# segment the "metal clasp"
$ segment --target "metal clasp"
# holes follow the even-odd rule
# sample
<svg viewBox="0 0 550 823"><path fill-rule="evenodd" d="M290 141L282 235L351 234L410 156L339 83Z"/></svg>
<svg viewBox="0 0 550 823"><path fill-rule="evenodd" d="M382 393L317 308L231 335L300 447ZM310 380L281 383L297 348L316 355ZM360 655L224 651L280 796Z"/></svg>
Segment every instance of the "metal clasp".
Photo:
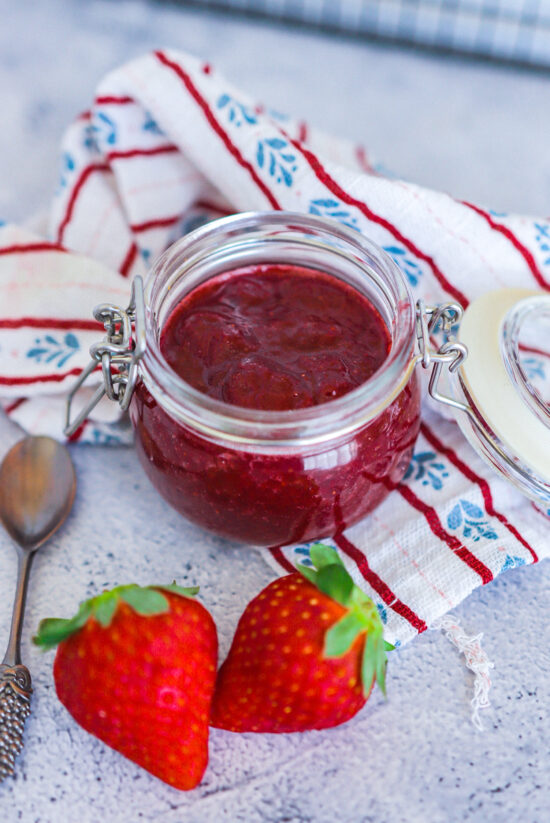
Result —
<svg viewBox="0 0 550 823"><path fill-rule="evenodd" d="M136 276L133 282L130 302L126 310L110 304L101 304L95 307L93 314L96 320L104 324L106 335L104 339L90 347L91 362L83 371L67 396L64 432L65 436L71 436L86 419L105 394L110 399L118 402L122 411L128 409L138 375L138 365L145 352L146 345L144 289L142 277ZM75 395L89 377L101 365L103 381L98 387L89 401L73 420L71 420L72 406Z"/></svg>
<svg viewBox="0 0 550 823"><path fill-rule="evenodd" d="M462 306L456 302L443 303L436 306L425 306L424 301L419 299L416 305L416 329L419 352L416 359L424 369L432 369L428 389L431 396L437 401L469 414L472 409L467 405L439 391L439 384L443 369L446 367L450 373L454 373L468 356L468 350L466 346L455 338L452 332L454 327L460 324L463 314ZM437 349L433 337L439 326L447 339Z"/></svg>

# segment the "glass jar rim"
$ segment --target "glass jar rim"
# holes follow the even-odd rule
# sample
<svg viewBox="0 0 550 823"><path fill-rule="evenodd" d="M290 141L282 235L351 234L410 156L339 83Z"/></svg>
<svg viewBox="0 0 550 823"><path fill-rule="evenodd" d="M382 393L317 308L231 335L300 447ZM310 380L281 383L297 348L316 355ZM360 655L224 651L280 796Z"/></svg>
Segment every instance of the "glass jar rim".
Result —
<svg viewBox="0 0 550 823"><path fill-rule="evenodd" d="M550 322L550 294L538 294L526 298L513 305L504 319L500 330L501 346L501 351L505 367L512 383L528 408L546 427L550 429L550 405L541 395L526 372L522 363L520 343L522 332L533 320L542 317Z"/></svg>
<svg viewBox="0 0 550 823"><path fill-rule="evenodd" d="M329 218L293 212L276 211L240 213L209 222L176 241L154 264L145 279L146 347L140 366L140 375L151 394L172 417L208 436L256 447L276 445L287 447L325 442L342 436L369 422L386 408L407 384L416 363L414 352L416 308L410 289L400 269L386 252L359 232ZM155 303L163 292L158 280L178 271L178 260L196 260L188 264L188 270L227 243L228 250L234 244L238 254L239 243L236 238L244 237L248 248L256 235L257 243L265 235L272 239L311 245L353 264L362 276L376 280L395 308L390 350L381 367L364 383L337 399L305 408L281 411L252 409L233 405L211 397L187 383L169 366L160 349L160 335L155 334ZM227 270L240 267L237 260ZM308 265L296 260L297 265Z"/></svg>

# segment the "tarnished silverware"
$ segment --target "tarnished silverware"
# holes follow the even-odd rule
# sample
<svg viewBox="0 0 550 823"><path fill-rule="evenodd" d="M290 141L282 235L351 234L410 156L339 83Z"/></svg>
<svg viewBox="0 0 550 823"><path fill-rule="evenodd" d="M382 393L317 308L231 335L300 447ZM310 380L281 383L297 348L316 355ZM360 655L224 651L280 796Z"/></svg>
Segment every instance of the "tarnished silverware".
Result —
<svg viewBox="0 0 550 823"><path fill-rule="evenodd" d="M23 732L25 721L29 714L32 690L29 670L21 663L20 644L29 574L34 553L64 522L72 506L76 485L76 478L72 461L66 448L50 437L27 437L14 445L4 459L0 468L0 520L15 542L18 553L18 574L9 641L5 655L0 667L0 781L14 772L15 759L23 747Z"/></svg>

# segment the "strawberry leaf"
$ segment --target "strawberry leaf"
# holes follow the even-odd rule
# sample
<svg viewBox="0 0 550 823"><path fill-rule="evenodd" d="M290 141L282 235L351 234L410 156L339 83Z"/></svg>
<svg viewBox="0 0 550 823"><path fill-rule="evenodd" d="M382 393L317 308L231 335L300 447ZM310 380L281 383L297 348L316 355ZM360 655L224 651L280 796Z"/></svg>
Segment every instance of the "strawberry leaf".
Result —
<svg viewBox="0 0 550 823"><path fill-rule="evenodd" d="M141 587L135 584L116 587L80 604L77 614L72 619L48 618L41 621L36 636L32 638L34 643L46 650L54 647L81 629L90 617L94 617L105 629L109 626L116 612L120 599L127 603L138 615L147 616L168 612L170 608L167 598L155 588L162 588L186 596L192 596L198 591L198 587L188 588L179 587L175 582L164 587Z"/></svg>
<svg viewBox="0 0 550 823"><path fill-rule="evenodd" d="M80 604L79 612L71 619L55 618L47 618L41 621L37 634L33 639L34 644L41 647L45 650L51 649L80 629L85 623L92 612L92 606L90 600Z"/></svg>
<svg viewBox="0 0 550 823"><path fill-rule="evenodd" d="M200 589L200 586L189 587L185 587L179 586L175 581L171 584L164 584L156 585L149 588L156 589L160 589L187 597L192 597L199 593Z"/></svg>
<svg viewBox="0 0 550 823"><path fill-rule="evenodd" d="M123 587L119 590L121 600L125 602L137 613L143 616L149 616L164 613L169 610L169 604L166 598L159 592L152 589L135 586Z"/></svg>
<svg viewBox="0 0 550 823"><path fill-rule="evenodd" d="M381 629L367 633L363 655L362 664L362 673L363 691L365 695L368 695L375 680L385 697L386 694L385 680L386 664L386 657Z"/></svg>
<svg viewBox="0 0 550 823"><path fill-rule="evenodd" d="M330 628L325 635L324 650L324 656L330 658L343 656L351 647L356 639L364 630L364 626L360 618L352 612L349 612Z"/></svg>
<svg viewBox="0 0 550 823"><path fill-rule="evenodd" d="M92 611L92 603L89 601L85 601L79 604L79 609L77 613L70 621L73 625L73 628L78 629L85 625Z"/></svg>
<svg viewBox="0 0 550 823"><path fill-rule="evenodd" d="M319 570L320 570L326 566L334 564L343 565L342 561L337 551L333 548L327 545L320 543L316 543L310 547L310 557L314 566Z"/></svg>
<svg viewBox="0 0 550 823"><path fill-rule="evenodd" d="M118 604L118 598L116 594L108 592L103 595L99 596L94 604L93 613L94 616L103 627L108 627L110 624L113 616Z"/></svg>
<svg viewBox="0 0 550 823"><path fill-rule="evenodd" d="M362 661L361 672L364 695L369 693L376 675L377 667L377 663L375 642L375 637L372 635L366 637Z"/></svg>
<svg viewBox="0 0 550 823"><path fill-rule="evenodd" d="M33 638L33 643L45 649L49 649L54 647L73 633L71 626L72 621L68 619L56 618L46 618L40 622L37 634Z"/></svg>
<svg viewBox="0 0 550 823"><path fill-rule="evenodd" d="M317 577L318 573L312 568L306 566L302 564L297 565L297 570L308 580L315 585L317 585Z"/></svg>
<svg viewBox="0 0 550 823"><path fill-rule="evenodd" d="M330 546L318 542L310 547L310 555L314 568L310 568L300 564L297 570L322 592L344 606L348 606L350 598L356 588L337 551Z"/></svg>
<svg viewBox="0 0 550 823"><path fill-rule="evenodd" d="M386 692L385 677L387 665L387 660L383 646L384 644L383 638L377 638L376 649L376 681L384 696L386 696Z"/></svg>
<svg viewBox="0 0 550 823"><path fill-rule="evenodd" d="M396 649L396 646L392 644L387 641L384 641L384 647L385 651L392 651Z"/></svg>
<svg viewBox="0 0 550 823"><path fill-rule="evenodd" d="M321 568L316 577L315 583L318 589L329 596L334 600L342 605L347 606L354 586L353 581L349 574L343 565L335 564L331 564Z"/></svg>
<svg viewBox="0 0 550 823"><path fill-rule="evenodd" d="M361 588L354 584L337 551L329 546L319 543L310 547L310 555L315 569L300 566L299 571L323 593L346 608L346 614L325 633L324 652L325 657L341 657L349 651L357 637L364 635L365 639L361 664L361 676L364 693L367 697L375 681L386 695L385 678L387 660L386 651L395 649L393 645L384 641L382 621L374 602Z"/></svg>

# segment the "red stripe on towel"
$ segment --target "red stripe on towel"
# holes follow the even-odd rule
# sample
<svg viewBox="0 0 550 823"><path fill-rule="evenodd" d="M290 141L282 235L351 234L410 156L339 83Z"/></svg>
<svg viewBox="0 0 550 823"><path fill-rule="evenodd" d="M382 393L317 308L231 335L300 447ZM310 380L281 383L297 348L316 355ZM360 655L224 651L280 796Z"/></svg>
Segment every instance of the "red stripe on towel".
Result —
<svg viewBox="0 0 550 823"><path fill-rule="evenodd" d="M279 564L283 568L288 572L292 573L297 571L295 567L286 557L282 551L280 547L274 547L269 549L272 556Z"/></svg>
<svg viewBox="0 0 550 823"><path fill-rule="evenodd" d="M367 219L382 226L418 258L428 263L436 279L445 290L462 304L465 309L469 303L467 297L447 279L432 257L422 251L409 239L404 236L390 221L374 212L362 201L358 200L347 193L328 173L315 155L295 140L289 140L292 144L306 159L319 180L334 194L347 204L353 206L361 211Z"/></svg>
<svg viewBox="0 0 550 823"><path fill-rule="evenodd" d="M335 535L334 540L340 549L355 562L364 579L379 595L384 602L388 606L410 623L419 633L427 629L426 623L408 606L398 599L386 583L371 569L363 552L341 533Z"/></svg>
<svg viewBox="0 0 550 823"><path fill-rule="evenodd" d="M72 319L62 319L29 317L13 318L0 318L0 329L17 329L26 327L31 328L61 330L69 330L76 329L84 331L100 331L102 328L102 324L94 320Z"/></svg>
<svg viewBox="0 0 550 823"><path fill-rule="evenodd" d="M470 467L466 465L450 447L445 446L429 428L425 423L421 423L421 432L431 445L439 452L445 455L466 478L479 486L483 497L488 514L498 519L519 542L528 550L532 557L534 562L538 562L538 556L534 550L526 540L522 536L514 525L509 522L505 515L495 509L491 491L488 482L482 477L476 474Z"/></svg>
<svg viewBox="0 0 550 823"><path fill-rule="evenodd" d="M151 148L137 148L120 151L113 151L107 154L105 158L109 161L138 157L144 157L179 152L179 148L174 144L168 144Z"/></svg>
<svg viewBox="0 0 550 823"><path fill-rule="evenodd" d="M68 442L74 443L78 441L81 437L88 422L86 418L80 425L73 433L73 434L68 437Z"/></svg>
<svg viewBox="0 0 550 823"><path fill-rule="evenodd" d="M172 216L150 220L140 224L131 224L130 227L131 231L135 233L139 233L158 228L168 227L174 225L182 218L180 214Z"/></svg>
<svg viewBox="0 0 550 823"><path fill-rule="evenodd" d="M22 405L24 403L25 403L27 398L19 398L4 408L5 414L9 415Z"/></svg>
<svg viewBox="0 0 550 823"><path fill-rule="evenodd" d="M527 247L523 245L515 235L508 227L498 223L489 214L479 207L466 201L459 201L465 206L473 211L483 218L490 226L494 230L500 233L506 237L521 255L524 259L533 276L537 283L545 289L550 289L550 284L546 281L537 265L534 257Z"/></svg>
<svg viewBox="0 0 550 823"><path fill-rule="evenodd" d="M431 530L442 542L446 543L456 556L458 557L476 573L477 573L485 585L493 579L492 571L468 549L464 546L456 536L449 533L443 527L435 509L424 502L415 494L409 486L402 484L396 487L406 501L424 515Z"/></svg>
<svg viewBox="0 0 550 823"><path fill-rule="evenodd" d="M80 375L83 369L77 367L61 374L52 374L40 376L24 377L6 377L0 376L0 385L24 385L42 382L61 382L68 377Z"/></svg>
<svg viewBox="0 0 550 823"><path fill-rule="evenodd" d="M355 152L357 160L359 165L362 170L369 174L375 174L375 171L368 160L368 158L365 149L362 145L358 145Z"/></svg>
<svg viewBox="0 0 550 823"><path fill-rule="evenodd" d="M239 149L235 146L214 116L207 102L198 91L188 74L183 70L179 64L173 62L158 50L155 54L160 63L174 72L179 78L202 110L209 124L218 135L228 150L241 166L247 170L258 187L267 198L273 209L280 210L279 204L269 189L261 179L252 165L244 158Z"/></svg>
<svg viewBox="0 0 550 823"><path fill-rule="evenodd" d="M531 353L547 358L550 358L550 351L545 351L541 349L533 347L520 343L518 347L521 351L525 351Z"/></svg>
<svg viewBox="0 0 550 823"><path fill-rule="evenodd" d="M300 121L298 128L298 134L297 139L301 142L306 142L308 138L308 124L304 121Z"/></svg>
<svg viewBox="0 0 550 823"><path fill-rule="evenodd" d="M80 175L77 182L72 191L67 206L64 218L58 228L57 237L58 242L62 241L65 230L71 219L73 214L77 198L83 186L90 175L97 171L105 172L110 170L106 163L99 163L90 165L84 168Z"/></svg>
<svg viewBox="0 0 550 823"><path fill-rule="evenodd" d="M127 277L130 270L137 257L138 253L138 248L136 243L132 243L125 258L121 265L119 269L120 274Z"/></svg>
<svg viewBox="0 0 550 823"><path fill-rule="evenodd" d="M0 255L4 255L26 253L34 253L46 251L56 251L66 253L68 250L58 243L42 242L37 243L23 244L16 244L0 248Z"/></svg>
<svg viewBox="0 0 550 823"><path fill-rule="evenodd" d="M103 105L107 104L122 105L131 104L135 102L134 99L128 96L99 96L95 98L94 104L99 105Z"/></svg>
<svg viewBox="0 0 550 823"><path fill-rule="evenodd" d="M210 211L214 211L224 216L228 216L235 213L234 211L229 211L225 208L217 205L215 203L204 200L200 200L195 203L192 207L199 209L204 209Z"/></svg>

